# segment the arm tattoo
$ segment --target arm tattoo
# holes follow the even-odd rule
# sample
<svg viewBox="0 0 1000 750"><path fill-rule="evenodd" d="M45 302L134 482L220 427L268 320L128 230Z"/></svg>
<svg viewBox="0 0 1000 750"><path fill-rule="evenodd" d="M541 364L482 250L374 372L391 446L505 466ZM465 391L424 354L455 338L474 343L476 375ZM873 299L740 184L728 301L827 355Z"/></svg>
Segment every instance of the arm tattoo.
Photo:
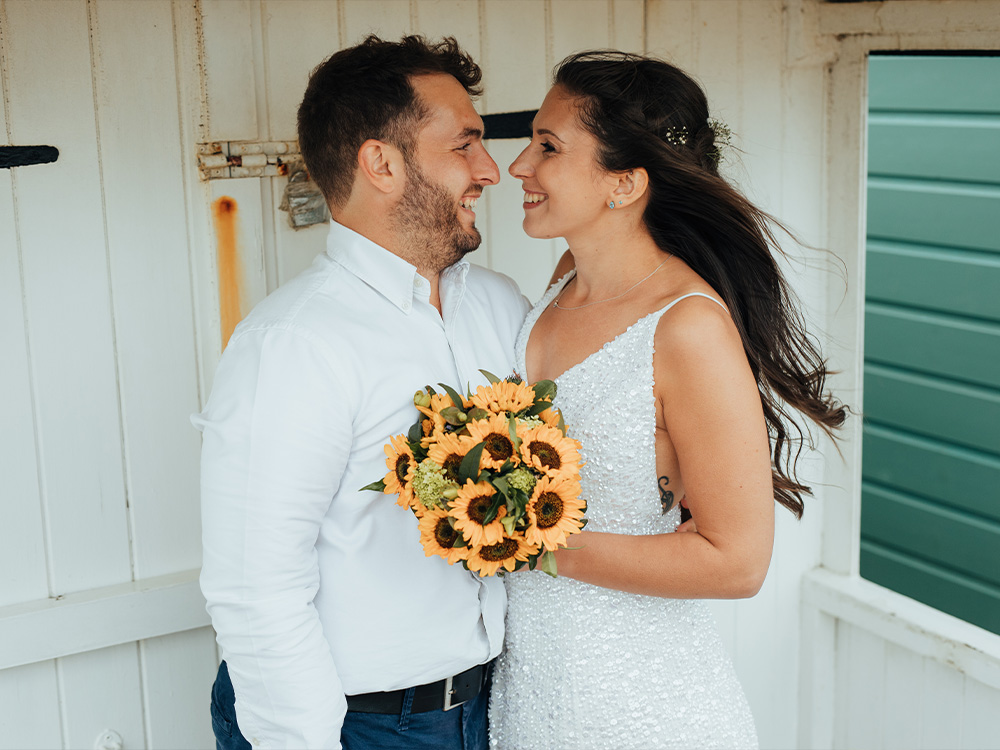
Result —
<svg viewBox="0 0 1000 750"><path fill-rule="evenodd" d="M665 515L673 506L674 502L674 493L666 488L669 484L669 479L666 475L658 477L658 486L662 510Z"/></svg>

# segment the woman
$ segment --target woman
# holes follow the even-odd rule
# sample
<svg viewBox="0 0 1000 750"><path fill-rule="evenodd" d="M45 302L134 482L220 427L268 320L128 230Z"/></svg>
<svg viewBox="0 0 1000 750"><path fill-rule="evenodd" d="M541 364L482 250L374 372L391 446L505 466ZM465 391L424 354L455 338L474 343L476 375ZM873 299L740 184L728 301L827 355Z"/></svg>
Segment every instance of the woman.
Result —
<svg viewBox="0 0 1000 750"><path fill-rule="evenodd" d="M559 579L527 572L509 575L506 650L496 670L491 707L492 745L500 750L539 748L755 747L758 741L747 703L702 598L753 597L764 580L772 551L774 499L800 516L805 487L795 479L788 430L800 431L786 408L792 406L829 432L844 422L844 410L824 389L825 365L802 327L772 254L778 248L763 215L718 175L719 139L710 122L704 93L685 73L659 60L612 52L588 52L565 59L534 121L532 142L509 168L525 187L524 230L534 238L565 237L570 248L555 271L555 282L526 320L517 345L516 366L530 383L547 377L558 382L557 403L583 449L581 480L590 523L567 550L557 553ZM691 533L675 534L684 496L693 518Z"/></svg>

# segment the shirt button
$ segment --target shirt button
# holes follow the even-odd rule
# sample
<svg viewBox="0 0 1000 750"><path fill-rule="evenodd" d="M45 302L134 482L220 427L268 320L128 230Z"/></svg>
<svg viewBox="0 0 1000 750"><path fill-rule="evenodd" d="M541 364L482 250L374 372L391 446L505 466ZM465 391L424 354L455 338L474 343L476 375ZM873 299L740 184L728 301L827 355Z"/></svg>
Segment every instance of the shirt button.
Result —
<svg viewBox="0 0 1000 750"><path fill-rule="evenodd" d="M405 300L402 304L402 309L405 311L409 311L411 308L411 304L410 300Z"/></svg>

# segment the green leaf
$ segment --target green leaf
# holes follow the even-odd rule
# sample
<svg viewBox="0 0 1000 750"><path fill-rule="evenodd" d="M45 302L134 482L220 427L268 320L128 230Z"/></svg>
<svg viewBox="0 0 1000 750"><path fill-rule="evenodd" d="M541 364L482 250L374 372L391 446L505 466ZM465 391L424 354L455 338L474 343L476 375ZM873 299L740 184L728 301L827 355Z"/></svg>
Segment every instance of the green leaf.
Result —
<svg viewBox="0 0 1000 750"><path fill-rule="evenodd" d="M501 523L503 526L507 535L512 536L514 532L514 527L517 520L515 516L508 515L501 519Z"/></svg>
<svg viewBox="0 0 1000 750"><path fill-rule="evenodd" d="M442 383L438 383L447 393L451 399L455 407L456 408L464 412L464 403L459 393L454 389Z"/></svg>
<svg viewBox="0 0 1000 750"><path fill-rule="evenodd" d="M428 394L432 396L436 395L436 391L429 385L424 386L424 390L428 392Z"/></svg>
<svg viewBox="0 0 1000 750"><path fill-rule="evenodd" d="M492 485L506 497L509 497L511 489L505 478L497 477L492 480Z"/></svg>
<svg viewBox="0 0 1000 750"><path fill-rule="evenodd" d="M491 385L496 384L502 382L500 378L490 372L483 369L478 370L487 378Z"/></svg>
<svg viewBox="0 0 1000 750"><path fill-rule="evenodd" d="M468 542L467 541L462 534L459 534L453 546L459 548L464 548L468 546Z"/></svg>
<svg viewBox="0 0 1000 750"><path fill-rule="evenodd" d="M363 487L358 491L369 491L384 492L386 486L384 480L381 479L377 481Z"/></svg>
<svg viewBox="0 0 1000 750"><path fill-rule="evenodd" d="M508 425L509 435L513 444L515 451L519 451L522 443L521 438L517 435L516 426L516 419L512 416L508 416Z"/></svg>
<svg viewBox="0 0 1000 750"><path fill-rule="evenodd" d="M409 428L407 435L409 443L415 442L419 443L423 435L422 426L422 420L419 420Z"/></svg>
<svg viewBox="0 0 1000 750"><path fill-rule="evenodd" d="M492 522L496 517L501 506L504 502L504 497L499 494L495 494L491 503L490 507L485 515L482 524L486 525Z"/></svg>
<svg viewBox="0 0 1000 750"><path fill-rule="evenodd" d="M479 466L483 450L485 449L485 442L480 442L468 452L462 461L459 467L459 474L460 484L464 485L468 480L472 480L478 477L479 473Z"/></svg>
<svg viewBox="0 0 1000 750"><path fill-rule="evenodd" d="M554 552L546 550L540 557L540 567L543 572L553 577L557 577L557 566Z"/></svg>
<svg viewBox="0 0 1000 750"><path fill-rule="evenodd" d="M561 410L558 413L559 418L558 421L558 428L565 436L567 432L566 426Z"/></svg>
<svg viewBox="0 0 1000 750"><path fill-rule="evenodd" d="M544 400L551 400L555 397L557 390L556 384L550 380L540 380L532 386L535 394L535 401Z"/></svg>
<svg viewBox="0 0 1000 750"><path fill-rule="evenodd" d="M463 409L452 406L443 408L440 413L443 419L449 424L458 427L464 426L468 422L468 418Z"/></svg>
<svg viewBox="0 0 1000 750"><path fill-rule="evenodd" d="M475 407L468 412L468 416L470 420L476 420L487 419L492 415L487 410L477 407Z"/></svg>
<svg viewBox="0 0 1000 750"><path fill-rule="evenodd" d="M552 407L552 403L546 400L534 402L532 406L525 410L525 416L536 416L548 409Z"/></svg>

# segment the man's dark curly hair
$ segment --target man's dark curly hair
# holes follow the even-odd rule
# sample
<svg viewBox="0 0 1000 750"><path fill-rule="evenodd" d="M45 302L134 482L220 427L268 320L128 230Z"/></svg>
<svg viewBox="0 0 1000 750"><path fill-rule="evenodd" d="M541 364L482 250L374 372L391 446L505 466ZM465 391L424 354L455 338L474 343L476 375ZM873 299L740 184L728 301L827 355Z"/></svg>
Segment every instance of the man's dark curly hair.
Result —
<svg viewBox="0 0 1000 750"><path fill-rule="evenodd" d="M307 169L331 206L342 206L349 198L355 175L359 148L367 139L378 139L399 148L408 160L412 151L416 133L422 120L429 114L427 103L421 102L411 84L411 76L443 72L456 78L471 96L479 96L482 71L453 37L432 44L420 35L405 36L398 42L385 41L374 35L370 35L357 46L338 51L313 70L298 115L298 140Z"/></svg>

